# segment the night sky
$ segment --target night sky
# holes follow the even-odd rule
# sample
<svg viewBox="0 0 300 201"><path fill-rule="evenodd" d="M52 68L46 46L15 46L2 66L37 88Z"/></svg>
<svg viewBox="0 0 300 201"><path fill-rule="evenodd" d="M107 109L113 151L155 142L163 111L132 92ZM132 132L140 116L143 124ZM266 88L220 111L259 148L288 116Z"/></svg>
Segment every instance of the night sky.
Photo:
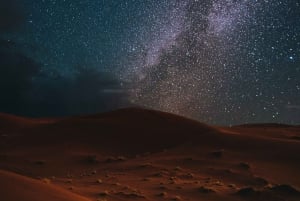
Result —
<svg viewBox="0 0 300 201"><path fill-rule="evenodd" d="M271 122L294 124L300 124L300 0L294 0L119 0L0 0L0 112L37 117L96 113L129 106L140 106L169 112L200 120L206 123L224 125Z"/></svg>

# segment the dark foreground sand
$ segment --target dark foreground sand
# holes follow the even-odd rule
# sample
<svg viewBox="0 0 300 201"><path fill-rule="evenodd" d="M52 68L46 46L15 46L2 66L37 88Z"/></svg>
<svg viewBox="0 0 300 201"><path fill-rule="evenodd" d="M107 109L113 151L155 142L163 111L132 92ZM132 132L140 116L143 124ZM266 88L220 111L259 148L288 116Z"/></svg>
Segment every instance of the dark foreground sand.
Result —
<svg viewBox="0 0 300 201"><path fill-rule="evenodd" d="M227 201L231 200L280 201L300 201L300 127L273 124L247 125L229 128L213 127L180 117L160 112L140 109L124 109L113 112L97 115L55 119L27 119L4 114L0 114L0 201L80 201L157 200Z"/></svg>

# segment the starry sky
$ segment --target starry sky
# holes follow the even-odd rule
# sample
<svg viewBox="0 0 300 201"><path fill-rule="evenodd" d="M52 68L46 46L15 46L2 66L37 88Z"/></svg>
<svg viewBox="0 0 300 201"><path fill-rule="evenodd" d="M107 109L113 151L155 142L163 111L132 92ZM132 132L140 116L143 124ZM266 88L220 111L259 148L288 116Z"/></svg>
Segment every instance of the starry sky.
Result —
<svg viewBox="0 0 300 201"><path fill-rule="evenodd" d="M101 112L123 107L140 106L170 112L199 120L206 123L224 125L271 122L293 124L300 124L300 0L292 0L131 0L0 0L0 88L1 94L0 111L15 114L38 117L45 116L60 116Z"/></svg>

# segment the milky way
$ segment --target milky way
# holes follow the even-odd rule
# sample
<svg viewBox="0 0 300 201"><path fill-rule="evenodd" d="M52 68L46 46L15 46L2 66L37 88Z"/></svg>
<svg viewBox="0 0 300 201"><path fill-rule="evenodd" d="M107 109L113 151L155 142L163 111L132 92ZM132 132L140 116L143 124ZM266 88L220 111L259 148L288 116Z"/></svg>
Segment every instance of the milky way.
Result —
<svg viewBox="0 0 300 201"><path fill-rule="evenodd" d="M220 1L186 1L170 9L176 11L167 13L168 26L162 21L154 25L153 30L157 30L154 40L143 44L142 56L134 64L134 68L129 68L130 75L136 76L131 95L131 99L133 103L194 118L216 123L225 123L264 119L257 116L257 110L268 111L268 122L276 119L280 114L278 107L278 89L270 83L266 86L259 86L266 84L264 80L276 80L271 58L263 58L265 48L257 43L265 41L265 26L269 26L272 31L286 25L277 22L274 15L272 20L265 17L279 7L286 6L281 1L251 1L247 0L239 1L228 0ZM285 37L284 41L290 39L288 35L274 33L275 38ZM299 100L290 99L286 104L299 104ZM284 53L280 59L284 60L293 59ZM299 90L296 85L292 91L299 94ZM276 49L272 46L267 52ZM220 121L220 117L225 118ZM285 94L284 89L281 93ZM297 71L299 76L299 67Z"/></svg>
<svg viewBox="0 0 300 201"><path fill-rule="evenodd" d="M101 72L99 79L103 79L103 72L112 74L117 78L112 84L100 86L95 83L89 97L94 93L101 97L110 93L119 94L118 99L110 102L121 102L123 106L140 106L175 113L209 123L220 124L232 124L262 122L290 123L295 124L300 123L300 4L299 0L163 0L159 1L153 0L142 1L130 0L104 0L100 1L86 0L45 0L41 1L27 0L25 6L29 15L21 31L11 34L0 34L0 38L20 44L26 55L42 65L42 71L47 78L38 78L35 87L42 83L66 90L55 79L55 74L64 79L73 79L76 73L77 66L84 66ZM87 100L87 107L93 110ZM52 80L50 84L47 80Z"/></svg>

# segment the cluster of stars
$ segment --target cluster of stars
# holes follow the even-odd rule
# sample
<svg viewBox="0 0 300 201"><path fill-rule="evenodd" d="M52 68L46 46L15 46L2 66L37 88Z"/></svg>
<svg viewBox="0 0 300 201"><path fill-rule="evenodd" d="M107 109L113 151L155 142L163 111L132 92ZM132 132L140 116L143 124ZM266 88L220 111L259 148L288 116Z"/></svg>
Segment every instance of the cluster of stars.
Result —
<svg viewBox="0 0 300 201"><path fill-rule="evenodd" d="M299 42L300 38L298 34L300 24L295 18L294 22L286 21L292 11L290 5L277 0L267 1L251 1L247 0L239 1L228 0L224 1L218 0L214 1L187 1L174 9L176 13L168 12L168 22L173 20L178 23L170 23L169 27L165 25L163 20L151 29L161 31L152 42L142 43L142 47L147 50L144 57L133 64L136 68L127 68L126 73L135 74L137 78L133 85L134 89L131 94L132 102L152 108L187 116L211 123L222 124L260 122L277 122L289 116L286 109L288 104L299 104L300 93L298 88L299 82L299 63L297 59L300 49ZM148 62L148 57L155 58L155 62ZM281 13L273 12L282 6ZM286 32L276 32L281 29L287 29ZM294 3L294 7L300 9L298 4Z"/></svg>
<svg viewBox="0 0 300 201"><path fill-rule="evenodd" d="M174 113L214 124L232 124L262 122L300 123L299 109L300 101L300 5L297 0L282 1L278 0L149 0L145 1L133 0L103 0L99 1L89 0L28 0L26 4L29 16L22 32L7 37L20 44L28 44L36 50L25 52L43 66L43 71L49 74L54 72L70 78L74 74L73 67L84 66L110 72L118 77L122 90L127 91L127 99L133 104Z"/></svg>

